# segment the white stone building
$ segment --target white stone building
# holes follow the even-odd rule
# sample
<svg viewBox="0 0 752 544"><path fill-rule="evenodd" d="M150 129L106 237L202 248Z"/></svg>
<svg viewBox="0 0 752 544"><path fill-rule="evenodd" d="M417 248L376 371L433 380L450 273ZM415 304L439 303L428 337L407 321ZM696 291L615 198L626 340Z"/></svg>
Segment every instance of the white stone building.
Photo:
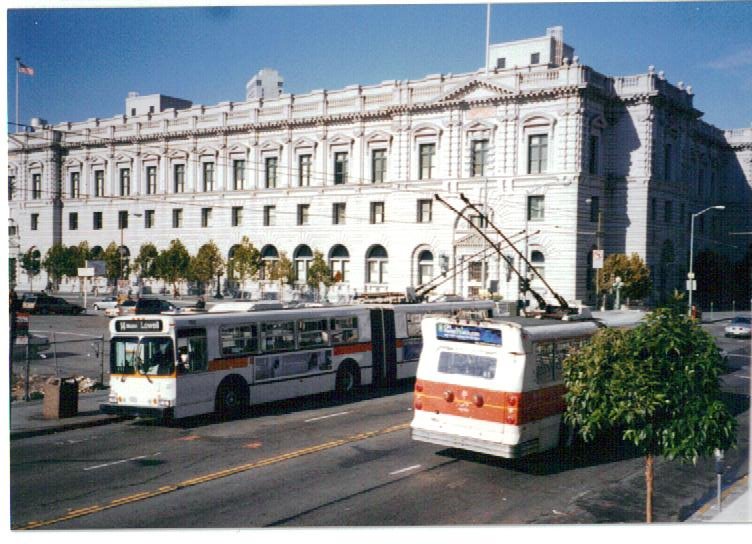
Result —
<svg viewBox="0 0 752 544"><path fill-rule="evenodd" d="M15 189L10 205L11 226L17 229L19 252L35 247L43 254L53 244L102 246L121 242L133 256L146 241L162 249L178 237L193 255L206 241L214 240L225 255L246 235L268 260L286 252L302 275L314 250L321 251L334 270L344 274L343 284L358 292L397 291L420 284L448 269L448 280L433 292L475 295L485 289L515 300L519 282L508 265L477 233L434 197L435 193L460 210L466 208L458 196L463 193L491 216L493 221L545 275L549 284L566 299L592 302L591 250L596 247L599 211L606 254L638 252L651 267L656 291L683 288L688 265L690 215L711 205L725 204L725 212L704 214L695 239L696 250L707 245L724 252L723 237L731 230L750 230L752 203L752 128L725 132L702 121L689 86L671 84L651 67L643 74L609 77L581 63L556 26L541 38L491 46L488 67L474 72L427 76L419 80L393 81L295 95L280 93L208 106L152 100L158 111L129 110L113 118L61 123L10 137L9 180ZM249 94L266 75L278 91L282 80L274 70L265 70L248 83ZM514 269L526 269L512 249L502 249ZM532 285L550 300L551 294L537 279ZM28 287L24 273L18 270L19 289ZM500 240L492 228L485 229L491 240Z"/></svg>

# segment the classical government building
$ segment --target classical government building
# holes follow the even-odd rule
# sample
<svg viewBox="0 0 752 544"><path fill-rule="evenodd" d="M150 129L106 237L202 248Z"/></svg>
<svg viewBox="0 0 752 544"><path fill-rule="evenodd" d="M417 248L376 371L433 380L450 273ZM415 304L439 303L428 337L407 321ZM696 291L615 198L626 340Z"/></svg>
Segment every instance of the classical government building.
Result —
<svg viewBox="0 0 752 544"><path fill-rule="evenodd" d="M55 243L105 247L112 242L125 247L132 258L147 241L164 250L172 239L180 239L192 254L212 239L227 257L245 235L270 262L284 253L294 262L301 282L315 250L321 251L344 288L359 292L404 292L446 271L447 280L432 292L474 296L489 290L511 300L517 298L518 280L511 268L526 272L517 253L502 243L500 256L468 223L480 225L494 243L502 238L459 198L461 194L486 213L560 295L569 300L593 301L592 250L601 246L607 254L637 252L650 267L656 295L684 286L688 267L691 214L721 204L726 210L706 212L695 220L695 253L704 248L737 257L728 233L752 230L752 128L725 131L706 123L694 105L691 86L670 82L651 66L646 73L611 77L582 63L557 26L541 37L490 46L489 65L475 72L427 76L419 80L391 81L295 95L285 93L277 71L264 68L246 85L246 100L206 106L167 96L129 94L121 116L49 125L36 121L32 130L9 136L10 222L17 255L36 247L43 254ZM532 285L548 299L553 295L537 278ZM17 270L19 289L28 288L28 276ZM433 196L437 195L464 214L462 219ZM33 281L38 289L45 284L44 273Z"/></svg>

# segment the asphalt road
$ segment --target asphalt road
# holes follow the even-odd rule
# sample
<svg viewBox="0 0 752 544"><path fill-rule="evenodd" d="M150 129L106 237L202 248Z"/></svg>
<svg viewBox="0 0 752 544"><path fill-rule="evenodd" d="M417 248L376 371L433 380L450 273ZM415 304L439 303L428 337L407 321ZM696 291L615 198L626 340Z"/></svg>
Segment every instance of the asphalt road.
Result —
<svg viewBox="0 0 752 544"><path fill-rule="evenodd" d="M411 386L409 382L392 391L364 390L354 402L340 403L325 395L259 407L246 417L228 423L209 417L188 419L169 427L138 420L12 441L11 446L11 526L57 529L115 528L183 528L471 525L549 523L641 522L644 518L643 459L615 439L572 452L557 450L514 462L411 441L407 425L411 418ZM712 461L704 460L694 466L659 459L656 466L655 521L680 521L712 489L715 478ZM729 402L738 414L740 448L727 454L728 478L735 478L746 471L748 415L749 341L720 338L719 342L729 350L731 372L723 379ZM98 327L96 318L81 317L81 326ZM707 325L714 334L723 328Z"/></svg>

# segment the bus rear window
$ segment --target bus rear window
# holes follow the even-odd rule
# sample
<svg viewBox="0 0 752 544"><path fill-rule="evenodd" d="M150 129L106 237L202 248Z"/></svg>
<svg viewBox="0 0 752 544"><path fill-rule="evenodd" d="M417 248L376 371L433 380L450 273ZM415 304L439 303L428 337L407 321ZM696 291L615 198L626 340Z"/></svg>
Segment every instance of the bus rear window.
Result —
<svg viewBox="0 0 752 544"><path fill-rule="evenodd" d="M496 364L496 359L492 357L468 354L449 352L441 352L439 357L438 372L446 374L461 375L479 377L486 379L493 379L495 376Z"/></svg>

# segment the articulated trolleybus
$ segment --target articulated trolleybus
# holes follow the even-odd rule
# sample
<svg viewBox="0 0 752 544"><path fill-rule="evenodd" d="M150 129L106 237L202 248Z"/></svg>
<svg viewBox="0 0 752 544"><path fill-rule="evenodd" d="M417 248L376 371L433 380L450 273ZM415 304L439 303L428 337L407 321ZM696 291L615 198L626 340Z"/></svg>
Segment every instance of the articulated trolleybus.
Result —
<svg viewBox="0 0 752 544"><path fill-rule="evenodd" d="M560 321L525 318L509 318L475 321L440 318L428 318L423 321L423 348L417 372L414 399L414 417L411 424L413 439L426 442L484 453L506 458L516 458L557 447L562 437L562 416L565 409L562 362L571 349L581 347L598 330L599 324L594 321Z"/></svg>
<svg viewBox="0 0 752 544"><path fill-rule="evenodd" d="M117 318L110 322L110 395L107 403L99 406L106 413L164 418L180 418L216 411L229 415L237 414L250 405L331 391L347 394L360 384L387 385L404 378L414 377L422 344L420 323L425 315L454 315L461 311L475 310L491 314L493 303L466 301L460 302L382 305L363 305L205 314L178 314L141 315Z"/></svg>

